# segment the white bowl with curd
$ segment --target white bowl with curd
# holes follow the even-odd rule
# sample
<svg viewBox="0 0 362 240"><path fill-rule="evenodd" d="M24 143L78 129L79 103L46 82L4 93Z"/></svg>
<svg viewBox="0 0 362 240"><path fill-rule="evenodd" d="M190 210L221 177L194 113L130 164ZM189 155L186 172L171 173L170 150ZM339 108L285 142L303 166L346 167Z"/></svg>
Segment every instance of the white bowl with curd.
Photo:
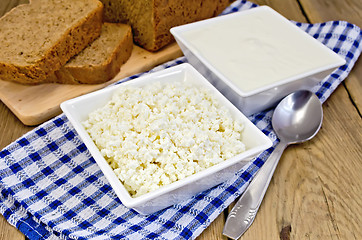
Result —
<svg viewBox="0 0 362 240"><path fill-rule="evenodd" d="M127 207L135 210L142 214L150 214L186 200L199 193L232 178L235 174L260 153L272 146L272 141L200 74L189 63L185 63L142 76L136 79L112 86L63 102L61 108L80 136L122 203Z"/></svg>
<svg viewBox="0 0 362 240"><path fill-rule="evenodd" d="M301 89L311 90L314 86L338 67L345 64L345 60L330 49L309 35L294 24L269 7L262 6L256 8L209 19L172 28L171 32L190 63L201 73L224 95L246 115L250 115L264 110L275 105L280 99L292 92Z"/></svg>

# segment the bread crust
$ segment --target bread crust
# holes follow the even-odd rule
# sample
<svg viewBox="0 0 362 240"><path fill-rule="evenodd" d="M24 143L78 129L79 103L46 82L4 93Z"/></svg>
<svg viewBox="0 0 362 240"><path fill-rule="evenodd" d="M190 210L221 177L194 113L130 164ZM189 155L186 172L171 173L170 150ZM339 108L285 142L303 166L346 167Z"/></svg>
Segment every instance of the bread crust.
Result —
<svg viewBox="0 0 362 240"><path fill-rule="evenodd" d="M231 0L144 0L140 1L126 0L101 0L104 5L104 17L106 21L115 22L123 22L131 25L133 30L134 42L149 51L157 51L175 40L169 31L172 27L196 21L208 18L213 17L219 14L230 4Z"/></svg>
<svg viewBox="0 0 362 240"><path fill-rule="evenodd" d="M75 21L71 26L67 28L60 34L58 32L54 33L54 38L49 46L43 52L34 53L35 58L30 61L19 58L19 61L11 61L17 57L9 58L0 57L0 79L7 81L17 82L23 84L28 84L32 85L47 82L49 77L73 56L83 50L86 46L100 35L103 16L103 4L96 0L88 0L89 12L83 9L85 13L83 17ZM39 31L45 23L36 19L36 11L45 1L48 4L53 4L55 8L59 7L59 4L68 0L34 0L29 4L20 5L11 10L0 19L0 26L5 26L2 28L11 28L13 19L24 17L26 14L26 20L31 22L31 27L35 29L34 31ZM46 38L41 42L34 42L32 46L38 46L40 50L42 46L48 43ZM3 45L0 47L3 51L6 46ZM26 39L23 41L33 41L33 39ZM18 49L20 53L27 50ZM35 12L32 16L29 11Z"/></svg>
<svg viewBox="0 0 362 240"><path fill-rule="evenodd" d="M123 64L128 60L132 53L133 45L132 31L130 25L115 23L104 23L100 37L93 42L85 49L82 51L88 51L88 53L94 52L94 56L100 59L100 62L96 62L92 61L91 56L87 60L80 56L75 56L59 70L55 72L55 76L49 78L49 82L55 82L65 84L97 84L106 82L114 78L119 72L122 64ZM117 41L109 41L111 37L117 39ZM112 32L107 34L107 31ZM112 42L108 44L107 42Z"/></svg>
<svg viewBox="0 0 362 240"><path fill-rule="evenodd" d="M201 20L217 16L229 5L230 0L180 0L176 1L160 0L153 0L153 25L154 35L153 42L147 47L151 51L156 51L169 43L175 41L170 31L171 28L177 26Z"/></svg>

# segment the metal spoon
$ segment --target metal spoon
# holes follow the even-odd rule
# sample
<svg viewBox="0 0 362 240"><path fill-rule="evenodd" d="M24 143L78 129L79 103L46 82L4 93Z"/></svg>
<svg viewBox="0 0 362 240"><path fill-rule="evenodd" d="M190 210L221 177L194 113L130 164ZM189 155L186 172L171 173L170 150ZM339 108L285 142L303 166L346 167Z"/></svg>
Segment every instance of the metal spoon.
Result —
<svg viewBox="0 0 362 240"><path fill-rule="evenodd" d="M309 91L301 90L291 94L286 97L277 105L272 118L272 125L276 134L279 138L280 142L268 159L259 171L243 194L233 208L227 218L223 231L223 235L233 239L239 238L250 226L254 220L256 214L262 201L276 167L283 152L286 147L291 144L301 143L311 139L316 135L320 128L322 123L323 115L322 105L316 95Z"/></svg>

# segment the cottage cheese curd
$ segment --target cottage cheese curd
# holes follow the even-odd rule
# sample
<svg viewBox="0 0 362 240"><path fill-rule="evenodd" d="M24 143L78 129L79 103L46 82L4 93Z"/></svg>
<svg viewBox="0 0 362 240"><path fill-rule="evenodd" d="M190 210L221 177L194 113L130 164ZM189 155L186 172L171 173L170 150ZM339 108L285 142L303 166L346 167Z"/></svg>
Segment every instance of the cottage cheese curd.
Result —
<svg viewBox="0 0 362 240"><path fill-rule="evenodd" d="M91 113L88 120L82 123L104 157L112 167L115 173L133 197L139 196L189 176L221 162L245 151L245 146L241 140L243 124L233 119L230 113L217 102L208 91L180 82L166 84L156 83L143 88L129 87L122 87L105 106Z"/></svg>

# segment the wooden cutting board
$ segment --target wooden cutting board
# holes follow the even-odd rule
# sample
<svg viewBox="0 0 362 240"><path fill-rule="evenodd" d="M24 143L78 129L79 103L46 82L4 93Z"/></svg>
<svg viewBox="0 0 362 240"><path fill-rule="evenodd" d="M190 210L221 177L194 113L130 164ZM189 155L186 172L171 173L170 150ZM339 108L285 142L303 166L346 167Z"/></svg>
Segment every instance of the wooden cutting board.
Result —
<svg viewBox="0 0 362 240"><path fill-rule="evenodd" d="M60 104L64 101L102 88L126 77L149 70L158 65L182 56L182 52L175 42L159 51L154 53L149 52L137 46L134 46L130 59L121 67L121 70L115 78L103 84L91 85L72 85L50 84L45 84L30 86L0 80L0 98L3 102L23 123L23 124L32 126L40 124L61 113Z"/></svg>

